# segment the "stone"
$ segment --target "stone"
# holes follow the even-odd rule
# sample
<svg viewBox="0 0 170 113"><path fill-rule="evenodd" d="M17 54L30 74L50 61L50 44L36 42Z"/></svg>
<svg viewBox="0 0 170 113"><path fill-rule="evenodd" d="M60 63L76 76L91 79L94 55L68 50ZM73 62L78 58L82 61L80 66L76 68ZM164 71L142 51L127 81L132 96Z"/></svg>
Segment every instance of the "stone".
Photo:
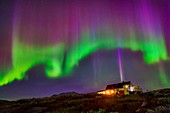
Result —
<svg viewBox="0 0 170 113"><path fill-rule="evenodd" d="M155 111L151 109L147 109L146 113L155 113Z"/></svg>
<svg viewBox="0 0 170 113"><path fill-rule="evenodd" d="M142 107L146 107L148 103L146 102L148 101L144 101L141 106Z"/></svg>

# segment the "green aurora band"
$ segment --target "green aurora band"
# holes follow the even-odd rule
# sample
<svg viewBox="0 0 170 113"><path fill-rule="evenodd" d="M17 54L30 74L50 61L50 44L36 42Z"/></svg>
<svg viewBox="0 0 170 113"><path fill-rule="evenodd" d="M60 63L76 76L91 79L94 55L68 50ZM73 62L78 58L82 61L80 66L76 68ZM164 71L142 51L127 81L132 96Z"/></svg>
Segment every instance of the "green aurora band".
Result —
<svg viewBox="0 0 170 113"><path fill-rule="evenodd" d="M89 31L87 30L81 34L79 39L81 40L77 41L69 47L64 43L59 43L52 46L44 47L40 47L32 45L25 44L19 41L17 36L16 35L13 41L12 56L12 67L9 68L8 71L2 73L2 74L0 78L0 86L13 82L15 80L21 80L25 77L26 77L25 73L32 68L37 65L43 64L46 66L45 71L46 75L50 78L55 78L62 77L68 75L73 71L75 66L78 66L79 62L84 58L90 54L97 51L102 50L112 50L118 48L122 48L122 49L126 48L131 50L135 52L136 51L141 51L143 54L144 61L148 64L150 64L157 63L162 60L167 60L169 59L167 53L166 47L163 36L161 35L160 35L156 37L152 35L145 36L141 41L137 40L138 35L133 32L128 32L125 36L116 38L115 34L110 30L106 32L94 32L93 34ZM160 79L164 86L170 86L170 84L168 83L166 74L164 72L162 66L160 69ZM144 39L147 38L147 41L145 40ZM123 41L120 39L123 38Z"/></svg>

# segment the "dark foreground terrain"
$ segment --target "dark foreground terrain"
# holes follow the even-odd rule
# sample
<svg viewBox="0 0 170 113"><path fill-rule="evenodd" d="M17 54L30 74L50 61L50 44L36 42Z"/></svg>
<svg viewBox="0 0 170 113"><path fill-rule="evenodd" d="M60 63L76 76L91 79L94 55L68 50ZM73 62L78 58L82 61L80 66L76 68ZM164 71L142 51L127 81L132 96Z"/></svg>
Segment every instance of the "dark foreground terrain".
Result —
<svg viewBox="0 0 170 113"><path fill-rule="evenodd" d="M54 95L50 97L38 98L27 99L23 99L15 101L7 101L1 100L0 103L0 113L170 113L170 89L160 89L162 90L157 90L143 93L139 95L132 95L121 97L108 97L100 96L94 93L86 94L79 94L74 92L68 93L63 93L58 95Z"/></svg>

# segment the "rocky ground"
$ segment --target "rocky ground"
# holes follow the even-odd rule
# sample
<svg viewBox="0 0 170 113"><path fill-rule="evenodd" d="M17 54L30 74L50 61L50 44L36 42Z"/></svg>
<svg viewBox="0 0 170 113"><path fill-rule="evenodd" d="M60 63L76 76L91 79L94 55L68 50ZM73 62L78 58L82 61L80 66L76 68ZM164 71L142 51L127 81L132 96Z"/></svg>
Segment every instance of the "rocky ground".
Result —
<svg viewBox="0 0 170 113"><path fill-rule="evenodd" d="M83 94L79 94L74 92L67 93L63 93L58 95L54 95L50 97L38 98L27 99L23 99L15 101L8 101L0 100L0 113L170 113L170 89L161 89L159 90L151 91L143 93L139 95L132 95L121 97L109 97L97 95L96 93Z"/></svg>

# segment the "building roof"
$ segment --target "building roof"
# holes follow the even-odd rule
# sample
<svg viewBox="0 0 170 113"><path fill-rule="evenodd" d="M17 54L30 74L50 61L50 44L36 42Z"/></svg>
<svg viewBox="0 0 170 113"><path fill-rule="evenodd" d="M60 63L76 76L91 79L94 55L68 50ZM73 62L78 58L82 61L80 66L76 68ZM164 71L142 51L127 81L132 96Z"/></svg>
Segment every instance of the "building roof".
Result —
<svg viewBox="0 0 170 113"><path fill-rule="evenodd" d="M121 83L113 84L107 85L106 90L109 89L122 88L123 88L123 85L130 85L131 83L131 81L124 82L124 81Z"/></svg>
<svg viewBox="0 0 170 113"><path fill-rule="evenodd" d="M96 91L98 92L102 92L106 90L99 90L101 91Z"/></svg>

